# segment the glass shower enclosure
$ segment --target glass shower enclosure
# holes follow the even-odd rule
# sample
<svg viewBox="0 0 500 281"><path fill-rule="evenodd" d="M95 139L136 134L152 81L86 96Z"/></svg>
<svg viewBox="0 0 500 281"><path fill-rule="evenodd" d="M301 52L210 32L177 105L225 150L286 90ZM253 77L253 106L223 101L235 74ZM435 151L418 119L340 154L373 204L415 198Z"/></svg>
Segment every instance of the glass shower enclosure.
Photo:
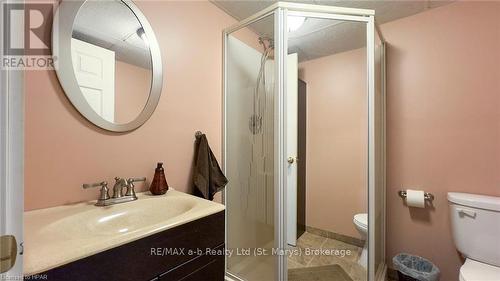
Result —
<svg viewBox="0 0 500 281"><path fill-rule="evenodd" d="M385 71L385 49L383 40L375 27L375 15L373 10L357 9L296 3L278 2L223 31L223 148L222 167L229 181L223 196L226 212L226 275L229 280L288 280L288 267L287 256L290 250L291 237L297 234L289 231L297 218L290 212L291 197L296 196L296 180L292 166L296 155L290 123L295 99L290 82L298 77L290 76L289 70L293 63L290 59L289 34L296 22L290 22L292 18L316 19L349 22L363 25L366 73L364 77L366 85L366 139L366 187L368 222L368 263L365 280L376 280L385 270Z"/></svg>

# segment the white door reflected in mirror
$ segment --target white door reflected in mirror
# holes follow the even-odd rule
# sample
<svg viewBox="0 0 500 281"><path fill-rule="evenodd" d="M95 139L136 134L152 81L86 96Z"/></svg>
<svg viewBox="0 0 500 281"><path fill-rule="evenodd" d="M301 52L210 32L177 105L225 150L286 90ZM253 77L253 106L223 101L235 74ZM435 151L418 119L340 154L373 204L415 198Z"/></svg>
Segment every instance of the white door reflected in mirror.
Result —
<svg viewBox="0 0 500 281"><path fill-rule="evenodd" d="M73 65L78 84L86 100L93 110L109 122L115 122L115 52L100 47L77 39L72 38L72 53Z"/></svg>

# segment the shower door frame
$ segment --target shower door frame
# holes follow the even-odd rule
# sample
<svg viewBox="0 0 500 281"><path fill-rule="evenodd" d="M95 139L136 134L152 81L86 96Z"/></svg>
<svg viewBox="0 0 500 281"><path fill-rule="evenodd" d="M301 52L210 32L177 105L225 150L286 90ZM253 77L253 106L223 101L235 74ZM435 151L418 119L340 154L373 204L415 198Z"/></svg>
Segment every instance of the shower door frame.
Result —
<svg viewBox="0 0 500 281"><path fill-rule="evenodd" d="M287 159L286 149L287 145L286 134L286 77L288 45L287 22L287 16L297 16L336 20L359 22L366 23L367 74L368 114L368 165L367 169L368 183L368 268L367 272L369 281L375 281L377 270L374 266L375 262L375 165L375 130L378 124L375 123L375 32L379 32L375 27L375 10L360 9L318 5L283 2L278 2L270 6L230 27L223 30L223 43L222 116L222 169L226 174L227 146L226 133L227 129L226 124L227 64L227 41L230 34L262 19L274 14L275 58L276 62L275 75L275 134L274 138L275 146L275 184L274 188L275 200L274 212L275 242L274 248L286 249L287 245L286 232L287 228L286 213ZM287 268L286 255L278 255L275 261L276 267L275 280L287 281ZM226 280L243 280L236 275L228 271L226 257ZM382 99L385 100L385 81L382 82ZM226 204L227 190L224 190L222 198L223 204ZM385 229L385 205L384 210L382 226ZM227 214L226 223L225 239L227 247ZM378 175L385 179L385 163L382 169L384 175ZM383 235L382 247L385 250L385 235ZM383 120L385 120L385 113L382 108ZM382 261L385 269L385 254ZM382 73L383 81L386 73ZM384 131L384 123L380 130ZM385 194L385 181L383 190ZM382 62L385 63L385 55Z"/></svg>

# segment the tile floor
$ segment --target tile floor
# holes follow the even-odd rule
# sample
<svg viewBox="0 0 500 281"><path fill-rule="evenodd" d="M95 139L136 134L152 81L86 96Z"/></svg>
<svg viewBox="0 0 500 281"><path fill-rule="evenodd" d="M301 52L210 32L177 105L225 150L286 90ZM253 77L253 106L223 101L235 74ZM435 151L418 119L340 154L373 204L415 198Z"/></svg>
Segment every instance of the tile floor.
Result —
<svg viewBox="0 0 500 281"><path fill-rule="evenodd" d="M288 259L288 268L293 268L312 267L336 264L340 265L353 281L367 281L367 274L365 269L357 263L360 254L362 249L359 247L336 240L305 232L297 241L297 246L290 249L297 253L300 251L301 254L297 254L291 255ZM322 250L344 250L344 253L324 253L312 252L315 250ZM309 249L309 255L306 254L306 249Z"/></svg>

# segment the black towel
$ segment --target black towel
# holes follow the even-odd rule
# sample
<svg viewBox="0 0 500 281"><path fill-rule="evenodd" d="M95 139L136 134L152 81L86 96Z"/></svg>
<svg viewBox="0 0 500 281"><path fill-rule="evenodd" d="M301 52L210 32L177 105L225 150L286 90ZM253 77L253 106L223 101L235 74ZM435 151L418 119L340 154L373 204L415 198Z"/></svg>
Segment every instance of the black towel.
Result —
<svg viewBox="0 0 500 281"><path fill-rule="evenodd" d="M213 200L214 195L226 185L228 181L221 169L211 149L210 149L205 133L200 136L197 136L196 153L194 175L195 194L209 200Z"/></svg>

